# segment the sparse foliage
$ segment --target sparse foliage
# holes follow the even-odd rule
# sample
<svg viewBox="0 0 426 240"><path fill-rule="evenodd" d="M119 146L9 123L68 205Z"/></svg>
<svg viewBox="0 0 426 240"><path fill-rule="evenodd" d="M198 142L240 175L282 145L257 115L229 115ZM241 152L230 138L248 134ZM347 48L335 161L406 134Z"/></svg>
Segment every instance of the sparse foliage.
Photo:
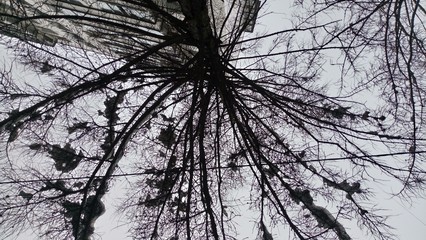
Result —
<svg viewBox="0 0 426 240"><path fill-rule="evenodd" d="M425 182L424 82L426 58L424 21L426 13L420 1L294 1L291 21L262 29L280 4L274 1L212 0L117 0L111 1L37 0L30 6L25 1L9 0L0 4L0 32L4 35L2 43L12 49L23 66L34 74L35 79L21 78L11 68L3 67L0 78L0 137L1 141L0 178L0 228L7 238L32 227L43 238L86 240L96 236L95 222L105 211L105 200L117 181L125 182L127 188L120 208L128 221L130 233L134 239L238 239L238 230L235 225L239 201L232 195L239 187L248 189L244 197L245 206L255 212L258 239L267 240L276 239L273 230L284 226L290 230L294 239L351 239L347 224L356 220L361 229L378 239L391 239L393 235L384 214L373 207L376 202L370 183L378 179L390 180L398 186L402 196L420 195ZM43 28L48 23L51 29Z"/></svg>

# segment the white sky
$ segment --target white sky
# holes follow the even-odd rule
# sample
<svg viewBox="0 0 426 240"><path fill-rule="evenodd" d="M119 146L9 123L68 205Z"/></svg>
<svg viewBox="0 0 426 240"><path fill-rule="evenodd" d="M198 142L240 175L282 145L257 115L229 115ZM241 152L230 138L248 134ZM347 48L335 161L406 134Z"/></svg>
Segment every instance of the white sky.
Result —
<svg viewBox="0 0 426 240"><path fill-rule="evenodd" d="M388 223L395 228L395 232L400 240L415 240L426 239L426 199L414 198L404 201L397 197L391 198L390 191L396 191L399 189L392 189L392 182L384 184L383 183L373 186L377 189L381 189L385 192L378 192L376 196L378 209L388 209L387 213L391 216ZM131 238L127 237L127 227L121 225L125 220L115 213L114 205L118 203L117 196L119 199L120 185L118 182L110 192L116 196L103 201L107 204L107 212L98 219L95 226L95 230L101 240L126 240ZM262 28L270 30L275 28L282 29L282 25L290 16L281 14L286 9L288 9L288 5L278 0L275 0L273 5L268 9L276 11L276 14L272 14L263 20L257 29ZM240 209L242 216L238 218L236 223L239 225L241 234L237 239L254 239L258 230L252 227L254 222L247 209ZM3 66L3 62L10 62L10 57L4 47L0 45L0 66ZM356 227L356 222L352 222L353 226L348 227L353 229L349 231L355 239L371 239L363 235L358 231L353 231ZM288 231L283 231L279 232L272 230L274 239L287 240L289 235ZM17 239L23 240L37 239L33 234L28 234ZM0 239L2 239L0 232Z"/></svg>

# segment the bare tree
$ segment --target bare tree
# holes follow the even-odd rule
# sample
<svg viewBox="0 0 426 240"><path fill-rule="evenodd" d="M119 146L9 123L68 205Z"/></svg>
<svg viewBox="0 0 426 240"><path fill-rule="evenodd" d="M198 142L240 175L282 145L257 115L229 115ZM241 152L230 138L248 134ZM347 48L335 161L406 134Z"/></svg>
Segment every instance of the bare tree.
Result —
<svg viewBox="0 0 426 240"><path fill-rule="evenodd" d="M418 2L296 1L293 23L274 32L252 32L256 22L268 17L270 2L248 1L180 0L174 1L144 0L73 1L69 0L27 2L10 0L0 5L1 31L6 36L2 42L14 49L19 61L38 75L39 79L18 79L9 68L3 68L0 83L2 152L0 166L0 227L7 237L29 228L38 228L40 236L50 239L90 239L94 232L94 222L106 210L103 200L117 179L128 181L127 197L120 207L126 214L134 239L237 239L234 217L238 214L232 192L242 186L248 186L248 205L256 212L260 239L273 239L275 226L288 226L295 239L351 239L345 224L356 219L360 227L378 239L392 239L392 233L382 212L376 211L369 183L379 178L387 178L399 184L402 195L420 194L425 180L423 122L425 54L424 7ZM330 68L340 71L335 82L326 75ZM378 94L373 105L364 96Z"/></svg>

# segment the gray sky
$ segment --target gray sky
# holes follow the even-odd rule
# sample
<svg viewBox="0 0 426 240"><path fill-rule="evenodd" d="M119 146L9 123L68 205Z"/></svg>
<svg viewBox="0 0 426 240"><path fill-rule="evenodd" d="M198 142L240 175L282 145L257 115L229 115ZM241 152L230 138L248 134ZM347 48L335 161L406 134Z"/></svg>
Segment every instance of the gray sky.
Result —
<svg viewBox="0 0 426 240"><path fill-rule="evenodd" d="M390 215L389 224L394 227L399 239L403 240L424 239L426 235L426 199L418 198L414 197L405 201L397 197L390 197L392 192L398 191L398 189L392 187L393 182L378 183L373 187L379 191L374 198L377 199L377 209L387 209L387 215ZM106 213L100 217L97 221L95 230L102 240L115 240L119 239L126 240L131 238L126 238L127 227L122 225L125 220L124 216L121 217L115 213L113 206L119 203L120 182L111 191L115 196L108 195L109 199L104 200L108 209ZM276 3L269 8L278 14L271 14L270 18L265 18L256 29L261 28L271 30L275 28L283 29L280 25L285 23L285 19L290 19L289 15L282 14L289 6L283 1L271 1ZM237 223L241 229L239 239L254 239L256 235L256 229L252 227L254 222L247 209L240 208L242 216L238 218ZM352 222L349 226L349 232L353 234L354 239L370 239L364 235L358 231L354 231L356 228L356 222ZM275 239L281 239L286 240L289 233L285 230L279 231L276 229L271 231ZM1 64L10 62L8 54L4 47L0 45L0 54ZM18 239L37 239L32 233ZM19 75L26 75L22 71Z"/></svg>

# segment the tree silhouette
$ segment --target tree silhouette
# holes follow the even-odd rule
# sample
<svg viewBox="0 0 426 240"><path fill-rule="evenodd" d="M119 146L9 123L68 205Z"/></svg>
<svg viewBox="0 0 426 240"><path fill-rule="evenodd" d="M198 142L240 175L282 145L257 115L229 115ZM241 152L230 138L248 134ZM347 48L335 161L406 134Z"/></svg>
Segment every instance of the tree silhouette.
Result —
<svg viewBox="0 0 426 240"><path fill-rule="evenodd" d="M134 239L238 239L235 224L238 201L232 197L234 190L244 186L249 188L245 201L256 214L260 239L274 239L274 227L287 225L295 239L351 239L345 224L356 218L360 227L378 239L389 239L393 236L382 212L376 211L370 183L378 179L391 179L400 189L399 195L419 194L425 182L423 112L425 49L424 7L418 2L296 1L291 25L281 27L278 31L249 33L267 16L272 2L193 0L162 1L158 0L74 1L69 0L25 2L11 0L0 5L2 26L3 43L13 48L20 62L37 74L38 79L19 79L10 68L3 67L0 84L1 168L0 227L7 238L29 228L38 229L39 235L48 239L90 239L94 234L94 222L106 210L103 201L116 180L127 179L126 199L120 207L126 215Z"/></svg>

